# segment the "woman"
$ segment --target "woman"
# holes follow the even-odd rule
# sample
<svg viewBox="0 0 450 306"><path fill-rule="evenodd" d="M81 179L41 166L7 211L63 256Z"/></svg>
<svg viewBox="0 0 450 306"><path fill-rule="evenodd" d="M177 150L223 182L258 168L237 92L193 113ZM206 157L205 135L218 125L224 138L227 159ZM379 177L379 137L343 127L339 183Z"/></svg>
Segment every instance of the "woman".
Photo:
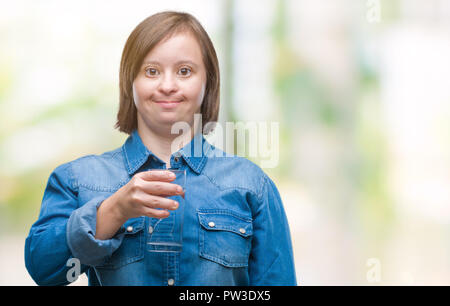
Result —
<svg viewBox="0 0 450 306"><path fill-rule="evenodd" d="M120 106L116 128L130 135L122 147L98 156L86 156L57 167L50 176L44 195L39 218L31 229L25 245L26 267L36 283L44 285L67 284L71 259L76 258L81 264L81 272L87 272L90 285L295 285L296 281L288 223L278 191L271 179L257 166L243 158L217 155L218 150L204 139L200 129L207 124L217 121L219 106L219 68L216 53L208 35L197 20L187 13L162 12L149 17L138 25L127 40L122 57L120 71ZM180 204L167 197L184 193L174 182L167 168L183 169L187 172L182 252L149 252L146 246L155 220L167 218ZM186 122L191 129L182 135L172 134L172 126L178 122ZM196 129L194 115L202 114L203 125ZM192 154L192 148L201 143L201 154Z"/></svg>

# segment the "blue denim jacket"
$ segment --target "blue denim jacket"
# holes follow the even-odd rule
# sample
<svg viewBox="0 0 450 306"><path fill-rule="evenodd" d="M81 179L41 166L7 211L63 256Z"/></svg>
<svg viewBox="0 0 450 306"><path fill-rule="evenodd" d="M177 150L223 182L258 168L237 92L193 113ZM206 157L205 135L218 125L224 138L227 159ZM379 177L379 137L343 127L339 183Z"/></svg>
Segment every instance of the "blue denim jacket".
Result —
<svg viewBox="0 0 450 306"><path fill-rule="evenodd" d="M290 234L287 220L280 196L272 180L256 165L244 158L228 155L207 142L201 134L197 134L189 144L171 156L171 168L185 169L187 173L183 237L183 248L181 253L150 252L147 247L150 226L156 221L151 217L130 218L110 240L95 240L97 209L101 203L129 181L135 173L152 169L165 169L165 164L148 150L135 129L121 148L99 155L89 155L59 166L51 173L44 193L39 218L32 226L25 244L25 261L27 269L36 283L42 285L62 285L70 283L66 275L73 266L67 263L70 258L77 258L81 264L81 273L87 272L90 285L296 285L296 280ZM200 142L200 154L193 152ZM215 223L214 229L207 225L211 222Z"/></svg>

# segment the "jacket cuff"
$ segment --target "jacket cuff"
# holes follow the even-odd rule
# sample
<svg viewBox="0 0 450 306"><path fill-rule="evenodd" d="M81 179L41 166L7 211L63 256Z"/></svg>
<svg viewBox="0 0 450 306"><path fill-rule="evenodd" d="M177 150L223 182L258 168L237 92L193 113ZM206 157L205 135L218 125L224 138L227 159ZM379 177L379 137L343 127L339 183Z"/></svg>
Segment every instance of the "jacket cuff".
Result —
<svg viewBox="0 0 450 306"><path fill-rule="evenodd" d="M71 213L67 225L67 231L66 233L68 246L72 253L73 257L79 259L81 264L84 264L90 266L97 266L103 264L120 246L124 237L124 230L123 225L112 239L104 240L99 240L95 239L97 215L97 209L107 197L98 197L91 200Z"/></svg>

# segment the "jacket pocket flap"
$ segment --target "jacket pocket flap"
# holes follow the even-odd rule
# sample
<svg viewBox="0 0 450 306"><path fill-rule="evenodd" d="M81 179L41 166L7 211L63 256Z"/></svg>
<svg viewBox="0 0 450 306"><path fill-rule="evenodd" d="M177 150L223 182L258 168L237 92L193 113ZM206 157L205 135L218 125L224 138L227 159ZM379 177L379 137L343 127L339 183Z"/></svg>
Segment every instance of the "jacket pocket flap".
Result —
<svg viewBox="0 0 450 306"><path fill-rule="evenodd" d="M253 235L252 219L227 210L219 211L221 210L216 210L212 211L199 211L198 214L199 221L201 225L205 230L212 231L227 231L235 233L243 237L247 237Z"/></svg>
<svg viewBox="0 0 450 306"><path fill-rule="evenodd" d="M144 217L137 217L139 218L134 218L130 219L126 222L123 225L123 229L126 235L133 234L135 234L139 232L144 229L145 225L145 221Z"/></svg>

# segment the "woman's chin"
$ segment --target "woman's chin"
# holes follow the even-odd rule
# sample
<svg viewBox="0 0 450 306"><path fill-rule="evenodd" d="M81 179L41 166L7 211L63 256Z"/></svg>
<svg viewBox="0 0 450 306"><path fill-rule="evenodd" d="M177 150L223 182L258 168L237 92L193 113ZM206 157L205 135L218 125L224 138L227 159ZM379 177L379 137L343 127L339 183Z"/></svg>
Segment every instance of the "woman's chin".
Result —
<svg viewBox="0 0 450 306"><path fill-rule="evenodd" d="M163 114L158 118L158 122L162 125L167 126L172 126L177 123L180 122L184 122L185 120L179 116L176 116L176 114Z"/></svg>
<svg viewBox="0 0 450 306"><path fill-rule="evenodd" d="M144 114L138 112L138 117L141 117L149 126L153 126L156 129L164 128L162 129L172 128L175 123L182 122L190 123L185 119L190 117L185 115L183 115L176 112L157 112L154 110L150 110ZM180 125L180 129L185 128L184 125Z"/></svg>

